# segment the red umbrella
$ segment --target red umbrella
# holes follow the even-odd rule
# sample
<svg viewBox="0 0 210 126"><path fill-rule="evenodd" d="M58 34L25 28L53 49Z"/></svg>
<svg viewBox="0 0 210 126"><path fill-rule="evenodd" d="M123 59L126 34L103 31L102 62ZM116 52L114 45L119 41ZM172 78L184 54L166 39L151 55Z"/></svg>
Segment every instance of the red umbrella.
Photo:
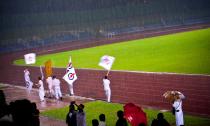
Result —
<svg viewBox="0 0 210 126"><path fill-rule="evenodd" d="M147 120L146 113L140 108L142 107L137 106L132 103L127 103L126 105L125 103L124 110L124 116L132 126L137 126L141 123L145 124L146 126L147 124Z"/></svg>

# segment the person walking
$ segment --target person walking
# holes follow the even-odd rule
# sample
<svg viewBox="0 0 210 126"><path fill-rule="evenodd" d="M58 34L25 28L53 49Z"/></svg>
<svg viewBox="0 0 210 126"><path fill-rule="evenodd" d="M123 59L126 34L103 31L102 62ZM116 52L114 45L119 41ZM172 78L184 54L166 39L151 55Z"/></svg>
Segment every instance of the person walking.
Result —
<svg viewBox="0 0 210 126"><path fill-rule="evenodd" d="M48 97L51 98L54 96L54 91L53 86L52 77L50 75L48 78L47 76L46 82L48 85Z"/></svg>
<svg viewBox="0 0 210 126"><path fill-rule="evenodd" d="M28 94L30 94L30 93L32 89L33 83L30 78L30 73L28 69L25 69L24 72L24 77L25 81Z"/></svg>
<svg viewBox="0 0 210 126"><path fill-rule="evenodd" d="M103 84L105 93L107 100L107 102L110 102L111 98L111 94L110 83L110 79L109 81L108 76L105 76L103 79Z"/></svg>
<svg viewBox="0 0 210 126"><path fill-rule="evenodd" d="M55 92L55 96L58 101L59 97L61 101L62 99L62 95L60 87L60 80L55 77L57 76L53 76L52 78L53 80L52 81L54 88Z"/></svg>
<svg viewBox="0 0 210 126"><path fill-rule="evenodd" d="M40 78L42 77L38 77L38 81L39 79L38 84L36 84L39 89L39 97L41 102L45 101L44 100L45 93L42 79Z"/></svg>

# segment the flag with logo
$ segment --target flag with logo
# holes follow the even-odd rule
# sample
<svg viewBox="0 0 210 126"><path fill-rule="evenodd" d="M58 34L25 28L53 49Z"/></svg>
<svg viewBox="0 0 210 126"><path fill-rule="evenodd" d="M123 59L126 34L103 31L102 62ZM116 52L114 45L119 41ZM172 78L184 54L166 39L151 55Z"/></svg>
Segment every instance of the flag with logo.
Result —
<svg viewBox="0 0 210 126"><path fill-rule="evenodd" d="M52 76L52 62L53 61L49 60L45 62L45 68L46 78L50 76Z"/></svg>
<svg viewBox="0 0 210 126"><path fill-rule="evenodd" d="M69 84L73 84L74 81L77 80L77 76L75 70L72 65L71 58L72 57L70 57L68 65L66 71L66 73L63 77L64 80Z"/></svg>
<svg viewBox="0 0 210 126"><path fill-rule="evenodd" d="M102 56L98 65L102 67L107 70L111 70L112 64L114 63L115 57L110 56L106 55L105 55L103 56Z"/></svg>
<svg viewBox="0 0 210 126"><path fill-rule="evenodd" d="M24 57L26 65L27 64L34 64L36 61L36 54L34 53L28 53L30 54L25 54Z"/></svg>

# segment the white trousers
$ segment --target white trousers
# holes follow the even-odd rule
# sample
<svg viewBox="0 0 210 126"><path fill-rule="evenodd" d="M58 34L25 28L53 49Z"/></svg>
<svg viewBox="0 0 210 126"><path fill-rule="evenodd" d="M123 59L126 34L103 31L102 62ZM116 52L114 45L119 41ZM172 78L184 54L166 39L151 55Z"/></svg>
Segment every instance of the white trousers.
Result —
<svg viewBox="0 0 210 126"><path fill-rule="evenodd" d="M176 126L184 125L183 111L182 110L178 110L180 111L175 113L176 121Z"/></svg>
<svg viewBox="0 0 210 126"><path fill-rule="evenodd" d="M69 84L69 87L70 95L74 95L73 86L73 84Z"/></svg>
<svg viewBox="0 0 210 126"><path fill-rule="evenodd" d="M55 87L55 95L56 99L59 99L59 97L62 97L62 93L61 92L60 87Z"/></svg>
<svg viewBox="0 0 210 126"><path fill-rule="evenodd" d="M44 99L45 93L43 89L39 89L39 95L40 101L43 101Z"/></svg>
<svg viewBox="0 0 210 126"><path fill-rule="evenodd" d="M26 81L26 85L27 91L30 95L31 89L32 91L33 82L29 81Z"/></svg>
<svg viewBox="0 0 210 126"><path fill-rule="evenodd" d="M106 89L105 92L105 94L107 98L107 102L110 102L111 96L111 90L110 89Z"/></svg>

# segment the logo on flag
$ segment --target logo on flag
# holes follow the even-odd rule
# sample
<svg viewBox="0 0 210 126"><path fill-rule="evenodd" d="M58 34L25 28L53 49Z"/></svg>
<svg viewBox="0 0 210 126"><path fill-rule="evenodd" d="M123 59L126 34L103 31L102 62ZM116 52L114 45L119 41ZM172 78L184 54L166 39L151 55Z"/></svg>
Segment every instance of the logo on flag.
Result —
<svg viewBox="0 0 210 126"><path fill-rule="evenodd" d="M74 68L73 68L69 69L69 70L63 77L64 80L69 84L73 84L74 81L78 79L77 78Z"/></svg>
<svg viewBox="0 0 210 126"><path fill-rule="evenodd" d="M77 80L77 76L76 75L75 70L72 65L71 58L72 57L70 57L68 65L66 71L66 73L63 77L64 80L69 84L73 84L74 81Z"/></svg>
<svg viewBox="0 0 210 126"><path fill-rule="evenodd" d="M28 53L30 54L25 54L24 57L26 65L27 64L34 64L36 61L36 54L34 53Z"/></svg>
<svg viewBox="0 0 210 126"><path fill-rule="evenodd" d="M107 70L110 70L115 59L115 58L111 56L105 55L106 56L102 56L98 65L102 67Z"/></svg>

